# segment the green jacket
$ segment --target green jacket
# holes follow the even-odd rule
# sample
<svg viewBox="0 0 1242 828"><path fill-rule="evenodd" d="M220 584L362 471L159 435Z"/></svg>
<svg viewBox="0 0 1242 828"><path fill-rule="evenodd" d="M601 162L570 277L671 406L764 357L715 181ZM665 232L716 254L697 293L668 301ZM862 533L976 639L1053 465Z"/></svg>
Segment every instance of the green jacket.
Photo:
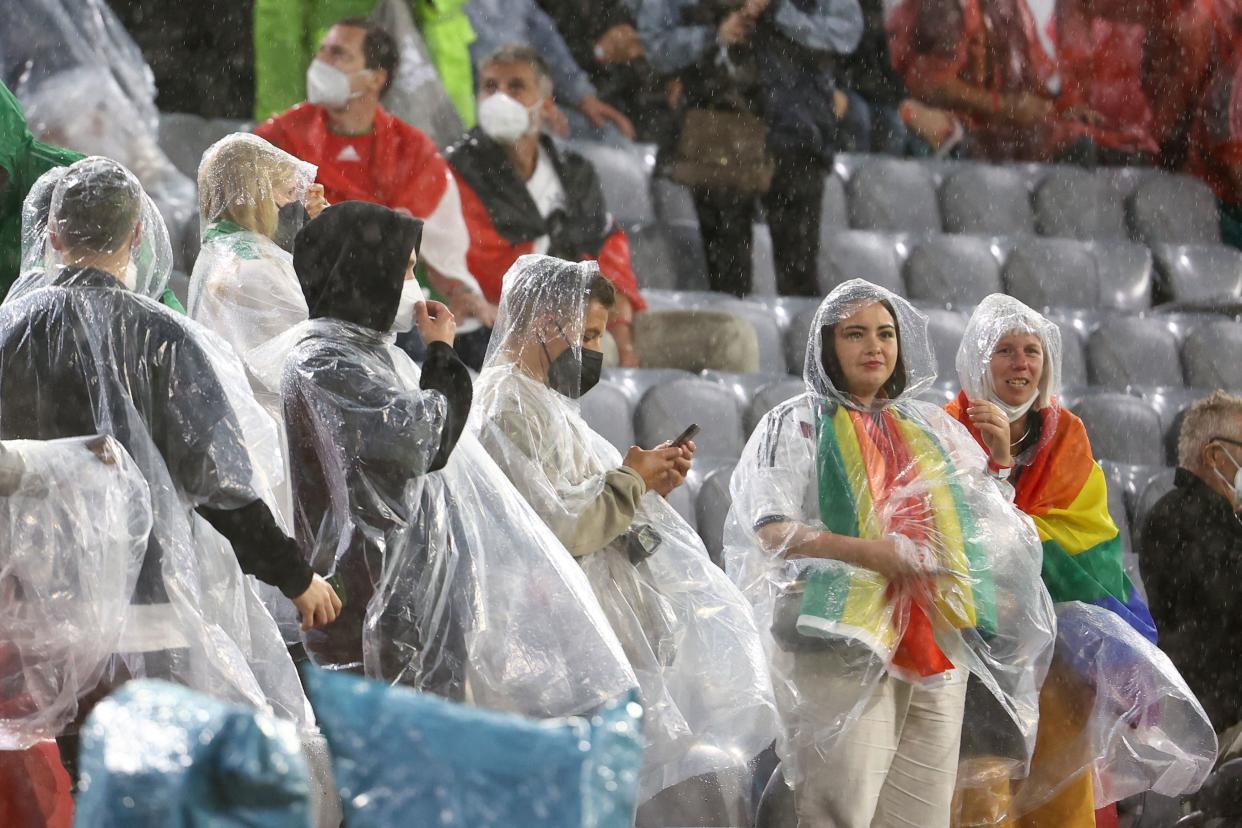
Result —
<svg viewBox="0 0 1242 828"><path fill-rule="evenodd" d="M19 274L21 255L21 210L24 199L36 180L46 171L56 166L67 166L82 158L81 154L65 149L44 144L34 140L19 102L7 87L0 83L0 167L3 171L0 175L0 299L4 296Z"/></svg>
<svg viewBox="0 0 1242 828"><path fill-rule="evenodd" d="M255 70L256 83L255 116L260 121L286 110L305 99L305 74L325 33L338 20L353 16L369 17L378 0L256 0L254 10ZM463 9L467 0L411 0L413 14L449 96L468 127L474 124L473 76L468 48L475 36Z"/></svg>

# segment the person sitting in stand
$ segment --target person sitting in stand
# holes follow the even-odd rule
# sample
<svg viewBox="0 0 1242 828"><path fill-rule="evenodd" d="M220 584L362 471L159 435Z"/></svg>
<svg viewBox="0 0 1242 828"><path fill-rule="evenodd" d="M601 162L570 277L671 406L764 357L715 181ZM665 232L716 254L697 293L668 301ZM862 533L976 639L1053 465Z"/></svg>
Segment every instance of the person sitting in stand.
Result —
<svg viewBox="0 0 1242 828"><path fill-rule="evenodd" d="M511 44L494 53L479 67L479 124L448 152L448 161L459 183L462 206L471 235L467 265L477 279L488 303L499 303L504 274L522 254L543 253L570 260L598 260L602 273L615 287L618 299L610 314L608 328L616 342L622 367L638 366L632 331L633 316L646 307L633 272L627 235L607 212L598 175L587 159L558 147L540 130L552 101L553 84L548 66L532 47ZM469 365L481 367L490 330L459 337L457 346Z"/></svg>
<svg viewBox="0 0 1242 828"><path fill-rule="evenodd" d="M390 84L399 58L395 41L385 30L361 18L346 18L328 30L307 73L307 101L260 124L254 132L279 148L318 167L317 181L324 186L324 198L331 204L355 200L377 203L425 221L421 257L430 287L446 300L459 322L474 317L487 327L493 323L496 309L484 300L465 263L469 241L456 183L433 141L424 133L388 113L378 102Z"/></svg>

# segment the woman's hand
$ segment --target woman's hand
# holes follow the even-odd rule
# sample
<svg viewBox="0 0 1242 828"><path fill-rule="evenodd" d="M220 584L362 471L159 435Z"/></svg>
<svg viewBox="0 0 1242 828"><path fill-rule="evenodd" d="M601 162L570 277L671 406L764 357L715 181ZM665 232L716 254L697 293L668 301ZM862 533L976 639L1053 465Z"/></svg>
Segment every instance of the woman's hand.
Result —
<svg viewBox="0 0 1242 828"><path fill-rule="evenodd" d="M304 631L324 626L335 620L342 608L342 603L331 585L319 575L315 573L309 586L303 593L292 600L301 617L301 626Z"/></svg>
<svg viewBox="0 0 1242 828"><path fill-rule="evenodd" d="M988 401L980 400L971 402L966 412L972 424L978 431L989 456L994 464L1002 468L1007 468L1013 466L1010 425L1007 417L999 407Z"/></svg>
<svg viewBox="0 0 1242 828"><path fill-rule="evenodd" d="M920 549L912 540L900 535L887 535L882 539L871 542L872 562L870 568L887 578L895 586L909 585L932 577L935 573L932 561L925 551Z"/></svg>
<svg viewBox="0 0 1242 828"><path fill-rule="evenodd" d="M312 184L308 191L305 207L307 213L312 220L318 217L331 204L326 200L324 186L321 184Z"/></svg>

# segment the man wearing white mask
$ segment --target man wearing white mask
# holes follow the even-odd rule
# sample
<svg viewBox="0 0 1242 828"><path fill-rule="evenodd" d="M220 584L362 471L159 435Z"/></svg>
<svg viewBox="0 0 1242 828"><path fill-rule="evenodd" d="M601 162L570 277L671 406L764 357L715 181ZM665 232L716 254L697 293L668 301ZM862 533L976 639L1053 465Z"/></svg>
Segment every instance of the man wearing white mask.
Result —
<svg viewBox="0 0 1242 828"><path fill-rule="evenodd" d="M307 101L260 124L254 132L286 152L319 167L317 179L329 204L355 200L380 204L424 221L422 257L429 284L446 299L460 323L474 317L487 327L493 323L496 309L485 301L465 261L469 238L456 183L434 142L424 133L387 112L379 103L395 74L400 51L390 33L363 18L345 18L327 31L307 72Z"/></svg>
<svg viewBox="0 0 1242 828"><path fill-rule="evenodd" d="M543 58L530 46L509 45L496 50L478 69L478 125L448 151L448 161L457 179L471 240L467 261L488 303L499 303L504 275L521 254L547 254L571 261L596 260L617 293L617 303L610 314L608 328L617 344L622 366L638 366L631 330L634 314L645 308L633 270L627 236L607 210L598 176L588 159L556 145L540 128L554 107L552 74ZM473 355L481 365L489 331L482 331L458 339L458 347L469 364Z"/></svg>

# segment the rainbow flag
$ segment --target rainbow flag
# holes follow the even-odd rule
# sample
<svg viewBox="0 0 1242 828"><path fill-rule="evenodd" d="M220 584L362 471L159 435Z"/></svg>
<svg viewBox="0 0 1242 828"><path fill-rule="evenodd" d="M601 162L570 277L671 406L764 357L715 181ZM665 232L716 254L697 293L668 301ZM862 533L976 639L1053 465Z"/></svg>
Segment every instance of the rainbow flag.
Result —
<svg viewBox="0 0 1242 828"><path fill-rule="evenodd" d="M934 612L956 629L976 628L987 637L996 629L995 595L985 552L978 543L974 517L959 484L954 464L934 434L921 421L891 408L876 414L864 414L824 402L819 410L817 463L821 520L828 532L873 540L891 533L903 534L934 553L944 573L935 577L930 600L895 591L881 574L837 562L814 568L807 574L798 627L802 635L847 638L869 647L897 673L918 679L936 675L954 667L935 644L929 613Z"/></svg>
<svg viewBox="0 0 1242 828"><path fill-rule="evenodd" d="M1085 427L1078 417L1061 407L1053 435L1044 434L1033 461L1019 471L1015 484L1015 505L1034 520L1043 548L1042 577L1054 602L1077 601L1094 604L1115 612L1148 640L1156 642L1156 628L1148 608L1123 569L1121 536L1108 511L1106 477L1093 456ZM965 425L978 441L979 437L965 413L969 403L963 395L946 407L949 413Z"/></svg>

